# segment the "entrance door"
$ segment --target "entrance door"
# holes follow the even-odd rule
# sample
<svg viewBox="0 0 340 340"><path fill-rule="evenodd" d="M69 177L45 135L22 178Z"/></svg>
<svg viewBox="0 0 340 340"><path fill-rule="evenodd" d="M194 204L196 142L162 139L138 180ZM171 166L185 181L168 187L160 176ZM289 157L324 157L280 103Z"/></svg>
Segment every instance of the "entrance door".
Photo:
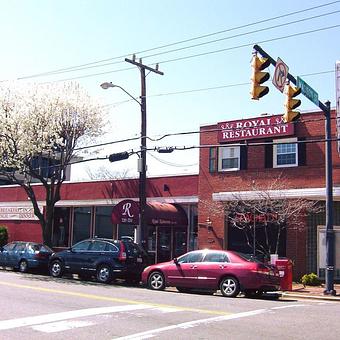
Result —
<svg viewBox="0 0 340 340"><path fill-rule="evenodd" d="M155 261L159 262L157 263L164 262L171 260L172 256L171 247L172 242L171 241L171 228L169 227L158 227L157 234L157 260Z"/></svg>

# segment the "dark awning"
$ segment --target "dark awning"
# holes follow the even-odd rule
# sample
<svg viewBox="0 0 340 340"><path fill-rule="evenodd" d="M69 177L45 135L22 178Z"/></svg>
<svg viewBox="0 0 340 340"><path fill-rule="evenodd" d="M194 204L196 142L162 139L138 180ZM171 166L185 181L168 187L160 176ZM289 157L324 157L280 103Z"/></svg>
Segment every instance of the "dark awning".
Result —
<svg viewBox="0 0 340 340"><path fill-rule="evenodd" d="M156 202L148 202L146 205L145 215L146 223L147 225L170 226L187 226L188 222L187 216L184 210L181 206L175 204ZM112 222L118 224L126 224L139 225L139 203L135 201L131 200L123 200L116 205L113 209L112 214Z"/></svg>

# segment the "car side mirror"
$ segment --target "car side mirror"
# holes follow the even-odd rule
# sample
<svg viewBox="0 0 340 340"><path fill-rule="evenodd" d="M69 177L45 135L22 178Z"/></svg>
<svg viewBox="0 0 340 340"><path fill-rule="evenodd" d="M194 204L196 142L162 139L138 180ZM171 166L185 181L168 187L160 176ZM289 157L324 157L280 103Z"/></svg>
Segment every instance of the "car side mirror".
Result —
<svg viewBox="0 0 340 340"><path fill-rule="evenodd" d="M175 258L173 260L176 265L180 264L178 263L178 259L176 258Z"/></svg>

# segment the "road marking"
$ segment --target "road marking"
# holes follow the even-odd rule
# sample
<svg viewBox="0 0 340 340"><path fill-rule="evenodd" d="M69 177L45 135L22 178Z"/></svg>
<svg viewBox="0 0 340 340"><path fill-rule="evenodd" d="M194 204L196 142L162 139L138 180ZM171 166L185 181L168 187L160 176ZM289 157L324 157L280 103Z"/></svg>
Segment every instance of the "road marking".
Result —
<svg viewBox="0 0 340 340"><path fill-rule="evenodd" d="M90 326L95 324L95 323L87 321L60 321L62 322L57 322L40 325L37 325L32 327L34 330L46 333L52 333L64 331L76 328L85 327Z"/></svg>
<svg viewBox="0 0 340 340"><path fill-rule="evenodd" d="M157 334L167 331L180 328L185 329L198 326L198 325L203 324L208 325L206 324L217 322L230 320L262 314L269 311L268 309L261 309L257 310L227 315L191 321L155 329L117 338L114 340L137 340L149 338L154 336Z"/></svg>
<svg viewBox="0 0 340 340"><path fill-rule="evenodd" d="M72 319L80 317L84 317L97 315L102 314L123 312L130 311L145 309L150 309L150 305L141 304L139 305L128 305L122 306L102 307L85 309L62 312L21 318L0 321L0 330L5 330L28 326L31 326L40 324Z"/></svg>
<svg viewBox="0 0 340 340"><path fill-rule="evenodd" d="M19 284L11 283L0 281L0 285L12 287L16 288L33 290L42 292L51 293L69 296L73 296L96 300L107 301L137 305L141 304L141 303L150 307L157 308L171 308L180 309L181 311L185 311L202 313L216 315L229 315L233 313L228 312L213 310L202 309L169 305L164 304L148 303L143 302L145 301L129 300L131 299L116 298L98 295L82 293L79 292L65 291L55 289L39 287Z"/></svg>

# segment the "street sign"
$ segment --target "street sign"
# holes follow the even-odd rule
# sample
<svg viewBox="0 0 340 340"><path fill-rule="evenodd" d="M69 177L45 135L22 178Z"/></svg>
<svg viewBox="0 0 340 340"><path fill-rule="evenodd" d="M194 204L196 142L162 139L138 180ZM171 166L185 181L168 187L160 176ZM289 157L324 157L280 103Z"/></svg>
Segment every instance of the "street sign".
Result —
<svg viewBox="0 0 340 340"><path fill-rule="evenodd" d="M272 82L277 89L282 92L283 92L286 81L288 75L288 71L289 69L287 65L279 58L278 57L276 64L274 74L272 81Z"/></svg>
<svg viewBox="0 0 340 340"><path fill-rule="evenodd" d="M301 93L304 95L315 104L318 106L319 106L319 104L318 93L304 81L299 77L297 77L297 82L296 86L300 88L301 88Z"/></svg>

